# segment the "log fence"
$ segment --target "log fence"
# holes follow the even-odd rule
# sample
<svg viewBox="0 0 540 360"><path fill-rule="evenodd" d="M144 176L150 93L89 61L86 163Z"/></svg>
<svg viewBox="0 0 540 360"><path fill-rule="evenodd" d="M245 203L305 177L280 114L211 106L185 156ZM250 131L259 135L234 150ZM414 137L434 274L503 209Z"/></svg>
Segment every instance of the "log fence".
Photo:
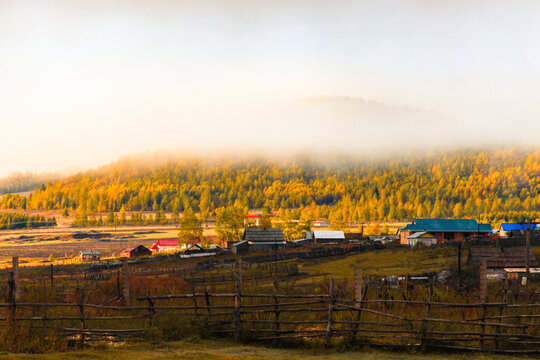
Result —
<svg viewBox="0 0 540 360"><path fill-rule="evenodd" d="M367 298L369 287L358 272L352 299L337 290L335 281L330 279L327 290L319 289L318 293L297 293L288 289L280 289L278 282L258 293L246 292L242 287L241 263L237 263L234 292L194 292L183 294L153 295L148 292L125 306L89 304L83 288L77 292L73 303L49 302L45 292L41 303L17 302L13 281L8 294L8 302L0 304L0 323L6 326L27 326L43 329L43 337L51 330L79 344L94 341L128 341L143 337L150 329L171 321L175 324L196 322L206 329L207 333L227 335L237 340L248 338L261 341L293 341L313 342L326 349L341 341L352 341L373 346L387 346L419 349L425 351L432 349L451 349L505 353L540 353L540 303L513 303L504 295L500 301L491 301L487 298L475 303L458 303L438 301L431 284L425 288L424 300L416 300Z"/></svg>

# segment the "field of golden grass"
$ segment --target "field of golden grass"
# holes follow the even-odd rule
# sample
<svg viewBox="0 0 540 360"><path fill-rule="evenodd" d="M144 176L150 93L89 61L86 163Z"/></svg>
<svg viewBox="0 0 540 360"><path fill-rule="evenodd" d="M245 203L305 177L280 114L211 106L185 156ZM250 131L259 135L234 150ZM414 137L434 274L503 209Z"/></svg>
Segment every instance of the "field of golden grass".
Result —
<svg viewBox="0 0 540 360"><path fill-rule="evenodd" d="M66 359L99 360L111 359L120 360L130 360L134 359L145 360L188 359L223 360L263 360L286 359L321 360L325 359L334 360L392 360L396 359L407 360L459 360L482 359L507 360L530 359L535 357L465 353L425 353L393 352L371 349L363 349L356 351L341 351L337 349L326 351L319 349L283 349L249 345L244 345L226 341L212 340L192 340L157 344L145 343L113 347L103 345L81 351L61 353L39 354L0 354L0 360L62 360Z"/></svg>

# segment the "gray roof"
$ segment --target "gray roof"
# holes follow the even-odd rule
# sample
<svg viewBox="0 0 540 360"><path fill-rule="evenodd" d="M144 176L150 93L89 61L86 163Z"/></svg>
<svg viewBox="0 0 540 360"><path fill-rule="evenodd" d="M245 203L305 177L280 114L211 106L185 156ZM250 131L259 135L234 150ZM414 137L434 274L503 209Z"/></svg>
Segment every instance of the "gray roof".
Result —
<svg viewBox="0 0 540 360"><path fill-rule="evenodd" d="M243 239L254 243L264 242L265 243L284 243L285 240L282 229L266 228L246 228Z"/></svg>
<svg viewBox="0 0 540 360"><path fill-rule="evenodd" d="M345 236L343 231L314 231L314 235L315 239L339 239L344 240Z"/></svg>
<svg viewBox="0 0 540 360"><path fill-rule="evenodd" d="M415 233L407 237L407 239L414 239L419 237L425 234L431 235L431 238L437 238L430 233L428 232L418 232L416 233Z"/></svg>
<svg viewBox="0 0 540 360"><path fill-rule="evenodd" d="M100 255L100 252L98 251L83 251L85 250L81 251L80 250L79 254L86 255Z"/></svg>

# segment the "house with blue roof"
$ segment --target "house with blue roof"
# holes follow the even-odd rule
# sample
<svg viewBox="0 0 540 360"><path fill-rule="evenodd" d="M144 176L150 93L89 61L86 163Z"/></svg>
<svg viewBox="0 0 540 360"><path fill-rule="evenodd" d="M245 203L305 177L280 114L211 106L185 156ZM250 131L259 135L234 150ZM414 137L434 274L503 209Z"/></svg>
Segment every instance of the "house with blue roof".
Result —
<svg viewBox="0 0 540 360"><path fill-rule="evenodd" d="M502 237L508 237L511 233L513 231L524 231L526 230L528 225L527 224L513 223L501 223L501 225L499 229L499 236ZM536 224L531 224L531 230L540 230L540 227Z"/></svg>
<svg viewBox="0 0 540 360"><path fill-rule="evenodd" d="M448 241L462 241L475 236L489 236L493 233L490 224L482 224L473 219L415 219L412 223L399 230L400 236L400 243L406 245L410 243L410 236L420 232L428 233L432 236L436 238L436 242L440 243Z"/></svg>

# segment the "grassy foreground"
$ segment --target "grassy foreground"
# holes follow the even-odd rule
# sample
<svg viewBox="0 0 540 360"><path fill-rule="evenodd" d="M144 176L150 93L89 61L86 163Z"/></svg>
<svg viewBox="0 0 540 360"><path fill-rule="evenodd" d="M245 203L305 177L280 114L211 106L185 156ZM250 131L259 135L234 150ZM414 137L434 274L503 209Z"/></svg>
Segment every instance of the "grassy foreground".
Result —
<svg viewBox="0 0 540 360"><path fill-rule="evenodd" d="M239 360L290 359L302 359L313 360L328 359L343 360L347 359L376 360L396 359L409 360L437 360L450 359L454 360L487 359L513 360L530 358L525 356L516 356L469 353L434 353L424 354L401 352L395 352L367 349L360 351L340 352L336 350L329 351L310 349L280 349L249 345L244 345L226 341L212 340L203 340L199 341L185 341L165 343L157 345L146 343L116 347L103 346L76 352L45 354L14 354L0 353L0 359L19 360L43 359L44 360L83 359L99 360L103 359L130 360L199 359Z"/></svg>

